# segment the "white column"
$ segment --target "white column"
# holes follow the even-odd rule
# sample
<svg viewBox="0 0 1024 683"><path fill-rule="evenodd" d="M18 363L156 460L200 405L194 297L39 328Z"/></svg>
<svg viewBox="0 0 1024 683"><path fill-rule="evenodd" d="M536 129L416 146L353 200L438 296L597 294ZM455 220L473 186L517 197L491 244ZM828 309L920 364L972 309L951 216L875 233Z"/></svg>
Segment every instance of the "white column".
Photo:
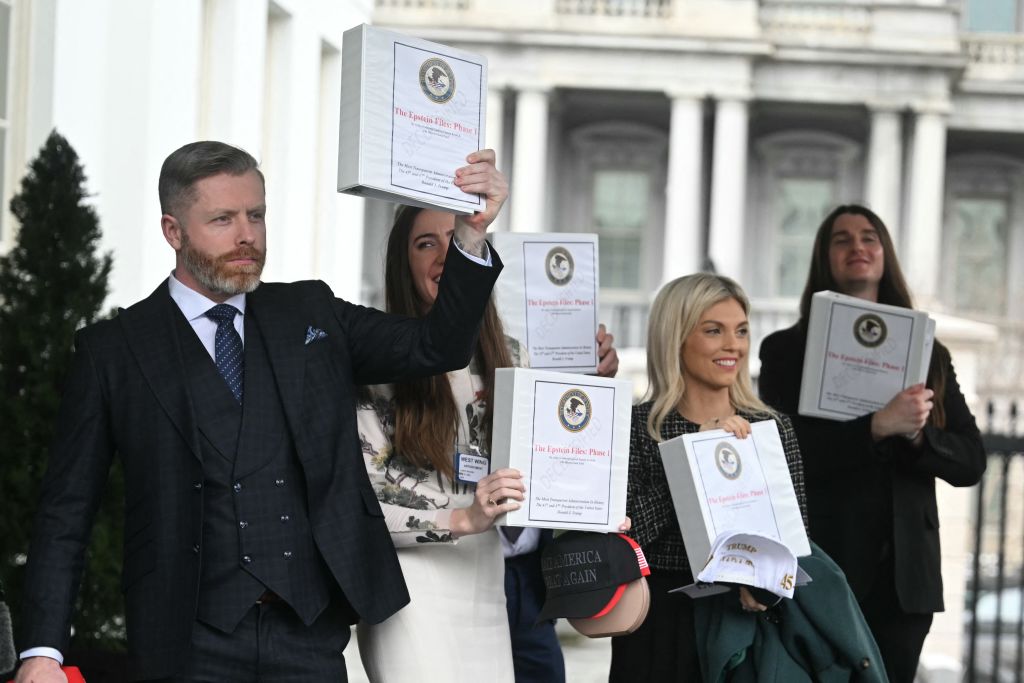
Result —
<svg viewBox="0 0 1024 683"><path fill-rule="evenodd" d="M489 87L487 97L486 133L485 142L486 147L495 150L498 169L508 175L510 171L510 159L506 156L504 148L504 88L500 86L495 88ZM489 229L493 231L508 231L508 216L511 206L505 205Z"/></svg>
<svg viewBox="0 0 1024 683"><path fill-rule="evenodd" d="M1018 264L1024 264L1024 231L1018 230L1011 230L1008 236L1007 252L1009 267L1007 275L1006 291L1008 295L1008 306L1005 313L1010 320L1024 320L1024 299L1016 294L1024 291L1024 273ZM1018 201L1012 201L1010 216L1011 225L1020 225L1024 220L1024 208ZM1018 175L1011 180L1011 197L1024 197L1024 177Z"/></svg>
<svg viewBox="0 0 1024 683"><path fill-rule="evenodd" d="M666 197L666 211L662 278L663 282L700 270L702 259L702 232L701 228L703 133L703 102L695 96L676 96L672 98Z"/></svg>
<svg viewBox="0 0 1024 683"><path fill-rule="evenodd" d="M116 267L111 274L109 304L127 305L152 291L154 279L163 277L173 268L174 254L162 236L159 225L160 212L156 189L160 167L166 156L182 145L197 139L202 15L200 2L164 0L145 3L57 3L53 49L53 75L52 124L73 144L86 170L88 191L95 193L94 203L103 227L102 250L113 249ZM97 93L131 92L131 98L99 97Z"/></svg>
<svg viewBox="0 0 1024 683"><path fill-rule="evenodd" d="M264 74L263 64L266 47L268 8L268 0L217 0L204 3L204 19L201 74L202 89L200 107L200 134L204 139L219 140L240 146L255 155L259 154L262 141L263 122Z"/></svg>
<svg viewBox="0 0 1024 683"><path fill-rule="evenodd" d="M895 241L901 216L901 205L900 207L903 148L901 112L891 109L874 109L871 113L871 128L867 162L865 198L870 207L878 214L892 233Z"/></svg>
<svg viewBox="0 0 1024 683"><path fill-rule="evenodd" d="M735 99L724 99L717 102L713 146L712 179L710 214L709 255L718 273L743 281L744 212L746 199L748 120L748 106L746 101Z"/></svg>
<svg viewBox="0 0 1024 683"><path fill-rule="evenodd" d="M547 185L546 172L549 96L548 91L537 89L525 89L518 92L515 119L514 164L511 182L511 230L518 232L542 232L546 228L544 212Z"/></svg>
<svg viewBox="0 0 1024 683"><path fill-rule="evenodd" d="M932 304L936 298L940 256L946 140L946 124L944 115L936 112L924 111L916 114L912 150L909 189L909 206L905 247L901 259L916 304L923 308Z"/></svg>
<svg viewBox="0 0 1024 683"><path fill-rule="evenodd" d="M360 300L363 271L363 244L366 201L361 197L336 192L338 160L339 111L341 72L341 53L335 50L321 49L321 55L317 152L319 168L314 188L318 209L315 249L315 276L328 282L336 296L356 303ZM278 230L292 228L281 219L273 225ZM367 267L379 267L379 264L367 264Z"/></svg>
<svg viewBox="0 0 1024 683"><path fill-rule="evenodd" d="M20 4L12 13L10 65L25 64L23 74L18 76L18 67L13 68L8 78L13 80L7 115L11 125L6 143L10 151L10 171L5 179L5 197L9 199L19 186L22 172L30 160L35 157L54 126L55 44L58 11L56 2L34 2ZM5 218L5 236L10 237L13 232L9 228L13 219ZM17 135L18 120L24 124L24 135Z"/></svg>
<svg viewBox="0 0 1024 683"><path fill-rule="evenodd" d="M261 161L267 184L267 258L264 274L266 280L287 281L306 279L315 271L314 234L317 217L319 156L318 151L321 44L318 24L311 13L304 12L306 5L297 3L295 15L271 14L265 58L267 74L264 91L263 155Z"/></svg>

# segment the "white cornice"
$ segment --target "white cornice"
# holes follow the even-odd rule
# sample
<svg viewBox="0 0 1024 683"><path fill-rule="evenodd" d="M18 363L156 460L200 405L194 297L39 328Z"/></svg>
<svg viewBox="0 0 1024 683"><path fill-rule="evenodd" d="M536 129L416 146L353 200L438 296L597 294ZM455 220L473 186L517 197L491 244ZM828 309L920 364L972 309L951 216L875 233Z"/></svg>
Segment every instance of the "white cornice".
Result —
<svg viewBox="0 0 1024 683"><path fill-rule="evenodd" d="M763 40L709 37L678 37L573 33L554 31L536 31L467 29L431 26L381 25L382 28L412 33L419 37L444 43L457 43L461 45L478 45L498 49L513 47L547 47L616 50L640 52L675 52L717 55L758 56L769 55L772 51L771 44Z"/></svg>
<svg viewBox="0 0 1024 683"><path fill-rule="evenodd" d="M786 62L784 61L823 64L835 64L888 67L912 67L954 71L961 71L967 66L967 59L963 54L947 52L938 53L918 52L901 52L862 48L852 49L829 49L777 46L771 56L772 61Z"/></svg>

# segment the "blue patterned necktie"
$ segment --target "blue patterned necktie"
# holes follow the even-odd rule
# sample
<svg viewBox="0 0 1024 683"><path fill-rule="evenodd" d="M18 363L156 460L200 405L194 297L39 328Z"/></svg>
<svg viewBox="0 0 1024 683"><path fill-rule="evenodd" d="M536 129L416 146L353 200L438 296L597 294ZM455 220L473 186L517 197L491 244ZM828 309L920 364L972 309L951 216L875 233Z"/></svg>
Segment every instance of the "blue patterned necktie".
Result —
<svg viewBox="0 0 1024 683"><path fill-rule="evenodd" d="M234 307L227 304L218 304L204 314L218 325L215 338L215 362L218 370L238 402L242 402L243 378L243 346L240 336L234 326L233 322L235 315L241 313Z"/></svg>

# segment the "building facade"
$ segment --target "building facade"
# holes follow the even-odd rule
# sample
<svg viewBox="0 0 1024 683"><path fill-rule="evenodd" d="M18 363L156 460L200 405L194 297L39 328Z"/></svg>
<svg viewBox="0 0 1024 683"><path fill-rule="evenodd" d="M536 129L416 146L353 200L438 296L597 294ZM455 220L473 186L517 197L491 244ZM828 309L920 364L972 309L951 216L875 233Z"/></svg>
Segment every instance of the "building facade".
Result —
<svg viewBox="0 0 1024 683"><path fill-rule="evenodd" d="M1021 319L1024 311L1024 40L1017 32L1024 6L1016 0L909 0L526 0L512 4L462 0L377 0L374 22L480 52L489 58L488 140L512 178L513 194L503 228L520 231L586 231L601 235L603 315L626 348L642 347L647 304L660 283L708 266L738 279L757 302L758 333L767 333L795 319L795 301L805 281L812 235L826 212L839 202L856 201L872 206L892 230L917 304L940 317L940 332L953 348L976 349L999 338L1017 352L1002 355L998 369L984 367L978 354L964 360L970 394L986 398L1013 394L1024 381ZM371 267L363 272L368 295L379 289L380 275ZM367 262L381 237L367 235Z"/></svg>
<svg viewBox="0 0 1024 683"><path fill-rule="evenodd" d="M825 214L838 203L857 202L873 207L891 229L917 305L937 317L939 337L951 348L964 392L980 417L992 401L996 424L1007 418L1010 398L1024 394L1024 30L1024 1L1011 0L522 0L510 4L478 0L376 0L373 23L485 54L489 61L488 140L512 180L511 204L499 230L593 232L600 236L602 317L617 337L626 373L643 393L646 310L661 283L694 270L713 268L738 280L752 297L754 341L795 321L814 234ZM959 669L971 493L939 483L947 612L937 616L923 659L926 668L951 674ZM380 233L373 226L386 222L386 208L368 208L364 285L368 298L380 291Z"/></svg>
<svg viewBox="0 0 1024 683"><path fill-rule="evenodd" d="M156 181L162 160L177 147L198 139L219 139L242 147L261 160L268 186L268 277L279 281L321 277L348 299L359 299L363 201L335 193L342 34L347 27L370 20L372 0L0 0L0 135L3 157L0 250L11 246L17 227L6 207L29 163L53 128L66 137L81 157L103 233L103 248L114 252L110 305L127 305L147 295L173 267L173 254L160 233Z"/></svg>
<svg viewBox="0 0 1024 683"><path fill-rule="evenodd" d="M365 21L484 54L489 58L487 139L512 182L512 198L496 229L598 233L601 241L602 318L617 337L624 373L643 391L645 327L649 301L663 281L709 267L739 280L752 297L755 340L794 321L814 232L825 213L838 202L861 201L875 209L892 230L917 303L939 319L938 335L952 349L960 381L977 414L992 401L996 425L1006 419L1008 402L1024 389L1024 0L322 0L0 0L0 251L12 245L17 228L6 208L26 166L54 126L79 151L114 267L110 305L126 305L146 295L174 265L160 232L156 182L162 158L185 142L211 137L243 146L260 159L268 181L268 280L323 278L345 299L381 303L383 242L392 206L335 193L342 32ZM948 612L937 619L925 651L935 667L953 668L960 657L969 493L941 487Z"/></svg>

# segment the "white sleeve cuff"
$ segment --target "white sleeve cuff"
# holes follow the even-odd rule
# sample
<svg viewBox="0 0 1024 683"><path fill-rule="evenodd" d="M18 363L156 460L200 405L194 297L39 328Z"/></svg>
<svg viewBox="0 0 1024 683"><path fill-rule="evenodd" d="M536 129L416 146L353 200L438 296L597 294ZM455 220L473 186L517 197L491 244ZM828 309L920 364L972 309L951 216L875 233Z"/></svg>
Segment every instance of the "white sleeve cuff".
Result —
<svg viewBox="0 0 1024 683"><path fill-rule="evenodd" d="M462 254L472 261L480 265L488 267L492 265L492 261L490 249L488 243L484 241L485 259L468 253L462 249L456 240L455 246Z"/></svg>
<svg viewBox="0 0 1024 683"><path fill-rule="evenodd" d="M63 665L64 660L62 654L56 649L48 647L34 647L20 653L19 658L22 660L33 657L47 657L56 660L59 664Z"/></svg>

